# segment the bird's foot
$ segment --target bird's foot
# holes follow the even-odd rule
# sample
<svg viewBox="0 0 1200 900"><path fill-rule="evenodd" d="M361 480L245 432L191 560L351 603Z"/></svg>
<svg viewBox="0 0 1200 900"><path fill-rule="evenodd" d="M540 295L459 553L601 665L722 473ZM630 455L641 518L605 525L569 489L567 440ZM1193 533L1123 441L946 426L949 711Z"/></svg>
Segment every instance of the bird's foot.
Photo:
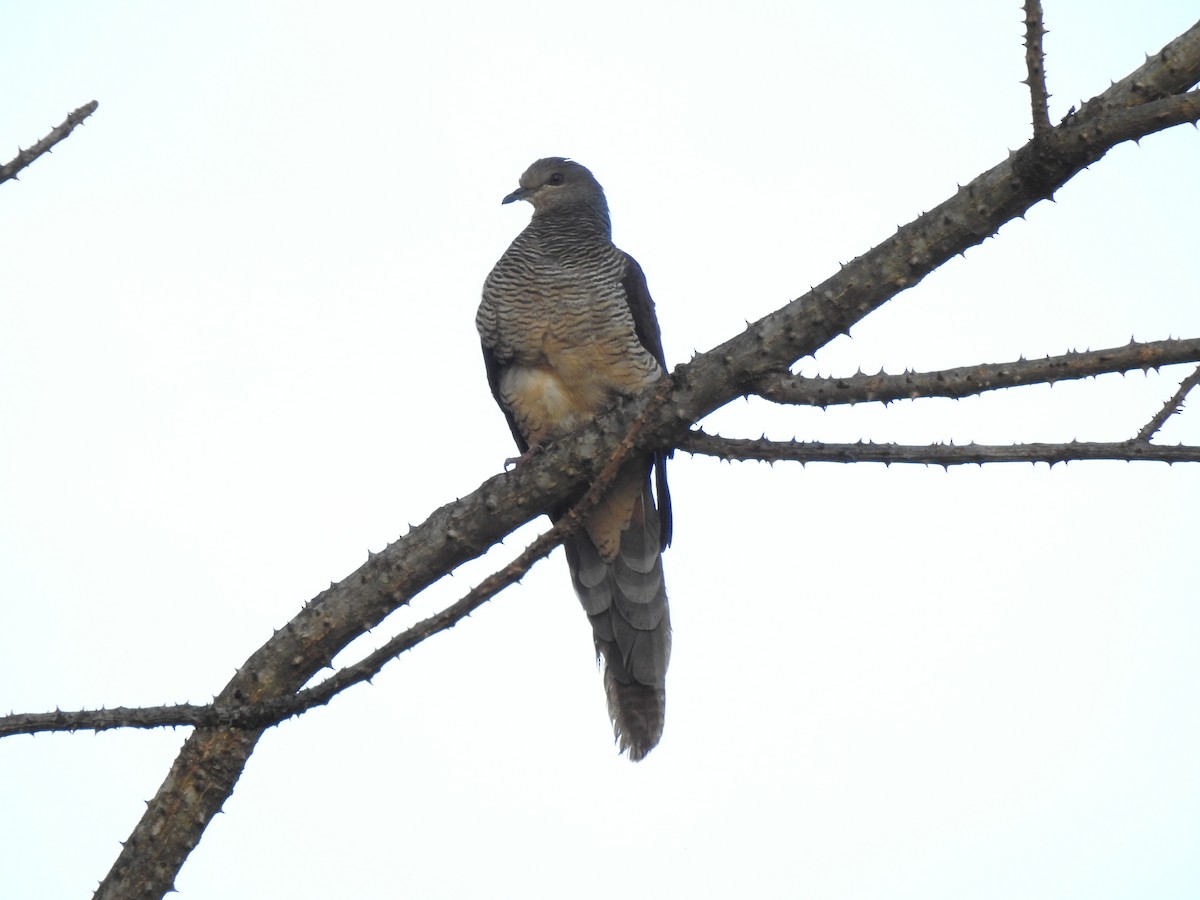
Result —
<svg viewBox="0 0 1200 900"><path fill-rule="evenodd" d="M518 456L506 458L504 462L504 466L505 470L521 465L529 461L544 451L546 445L542 443L538 443L529 447L525 452Z"/></svg>

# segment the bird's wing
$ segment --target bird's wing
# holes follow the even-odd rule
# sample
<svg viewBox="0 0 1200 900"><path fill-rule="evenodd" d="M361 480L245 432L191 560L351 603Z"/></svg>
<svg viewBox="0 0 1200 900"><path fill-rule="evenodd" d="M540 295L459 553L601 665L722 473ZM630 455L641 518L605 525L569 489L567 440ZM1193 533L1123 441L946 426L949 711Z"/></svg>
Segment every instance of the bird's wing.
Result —
<svg viewBox="0 0 1200 900"><path fill-rule="evenodd" d="M529 444L521 433L513 414L502 400L500 394L499 385L501 366L493 350L484 343L482 349L488 382L495 401L504 414L520 453L524 454L529 450Z"/></svg>
<svg viewBox="0 0 1200 900"><path fill-rule="evenodd" d="M627 302L633 317L636 333L640 343L653 355L665 373L667 366L661 338L661 331L643 270L633 257L625 253L627 263L622 282ZM661 549L665 549L671 544L673 525L672 509L667 478L666 461L673 454L657 450L654 456L655 482L661 530Z"/></svg>
<svg viewBox="0 0 1200 900"><path fill-rule="evenodd" d="M656 316L654 303L649 292L644 272L636 260L625 252L626 267L622 282L634 322L636 334L640 342L654 357L665 372L667 368L662 342L660 328Z"/></svg>

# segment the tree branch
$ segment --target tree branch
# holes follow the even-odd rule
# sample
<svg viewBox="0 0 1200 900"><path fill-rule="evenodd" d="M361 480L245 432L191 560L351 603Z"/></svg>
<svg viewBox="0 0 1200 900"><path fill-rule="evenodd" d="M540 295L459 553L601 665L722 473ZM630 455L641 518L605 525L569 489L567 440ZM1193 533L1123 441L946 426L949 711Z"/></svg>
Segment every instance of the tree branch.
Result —
<svg viewBox="0 0 1200 900"><path fill-rule="evenodd" d="M234 724L233 714L226 717L212 705L200 706L189 704L167 706L138 708L118 707L109 709L70 711L57 710L47 713L33 713L13 714L0 718L0 737L47 732L103 731L119 728L151 728L171 726Z"/></svg>
<svg viewBox="0 0 1200 900"><path fill-rule="evenodd" d="M98 108L98 101L93 100L70 113L66 119L45 137L27 149L18 151L17 156L8 163L0 167L0 183L11 179L17 181L17 173L28 166L43 154L50 153L53 146L65 139L76 126L80 124Z"/></svg>
<svg viewBox="0 0 1200 900"><path fill-rule="evenodd" d="M986 239L1002 225L1052 193L1120 141L1136 136L1116 127L1109 114L1149 100L1181 93L1200 81L1200 23L1037 142L1022 148L802 297L751 325L745 332L675 370L663 383L667 398L631 448L634 453L673 446L684 438L693 422L745 392L759 379L811 354L898 293L914 285L947 260ZM491 478L472 494L442 508L345 579L314 598L242 666L217 698L218 705L272 700L294 694L343 647L442 575L483 552L513 529L563 501L596 475L597 461L608 459L650 400L641 396L511 472ZM190 737L95 896L101 898L161 897L235 784L262 731L199 727Z"/></svg>
<svg viewBox="0 0 1200 900"><path fill-rule="evenodd" d="M1127 109L1112 111L1094 122L1098 131L1109 131L1108 139L1113 140L1112 146L1125 141L1136 141L1162 130L1181 124L1196 123L1200 118L1200 91L1193 90L1155 100ZM1091 126L1087 123L1081 123L1079 127L1086 129Z"/></svg>
<svg viewBox="0 0 1200 900"><path fill-rule="evenodd" d="M1185 397L1200 381L1200 367L1183 380L1175 393L1138 433L1136 440L1142 442L1149 442L1171 416L1182 411Z"/></svg>
<svg viewBox="0 0 1200 900"><path fill-rule="evenodd" d="M1027 84L1030 90L1032 113L1032 124L1035 138L1051 131L1048 107L1049 94L1047 90L1044 67L1045 58L1042 39L1047 32L1043 26L1043 16L1040 0L1024 0L1026 34L1025 38L1027 77L1023 83Z"/></svg>
<svg viewBox="0 0 1200 900"><path fill-rule="evenodd" d="M1143 441L1107 442L1032 443L1007 445L953 444L916 445L882 444L863 442L846 444L725 438L693 429L677 448L692 454L714 456L727 461L800 462L914 464L943 466L1011 462L1054 464L1067 461L1100 460L1179 462L1200 462L1200 446L1160 446Z"/></svg>
<svg viewBox="0 0 1200 900"><path fill-rule="evenodd" d="M1086 378L1104 374L1154 369L1167 365L1200 361L1200 338L1139 343L1132 341L1126 346L1092 351L1073 351L1057 356L1031 360L1021 359L1004 363L976 365L921 373L907 371L893 376L882 372L874 375L860 373L847 377L808 377L797 375L772 376L755 383L754 393L775 403L826 407L836 405L937 397L959 398L1012 387Z"/></svg>

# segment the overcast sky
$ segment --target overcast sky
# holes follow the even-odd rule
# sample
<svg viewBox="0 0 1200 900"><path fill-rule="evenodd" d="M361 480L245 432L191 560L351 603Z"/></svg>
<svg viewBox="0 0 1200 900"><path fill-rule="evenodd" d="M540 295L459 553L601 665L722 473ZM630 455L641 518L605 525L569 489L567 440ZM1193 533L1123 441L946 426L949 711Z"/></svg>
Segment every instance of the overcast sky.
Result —
<svg viewBox="0 0 1200 900"><path fill-rule="evenodd" d="M534 158L566 154L591 167L608 192L617 242L645 267L672 365L713 346L817 283L1022 144L1030 131L1018 2L851 3L116 3L14 4L0 33L0 158L6 161L87 100L101 102L88 124L0 191L0 710L206 702L303 603L444 503L471 491L514 451L488 391L473 322L481 281L530 213L499 202ZM1014 898L1171 898L1200 896L1200 610L1196 558L1200 467L1105 463L977 468L724 464L679 453L672 468L677 537L665 560L675 634L665 738L641 765L616 756L589 633L559 552L472 618L321 709L269 732L177 882L184 898ZM799 366L806 374L940 368L1200 334L1196 215L1200 205L1200 133L1187 126L1114 151L1059 192ZM0 893L5 899L90 897L189 733L183 730L16 737L0 742ZM1117 440L1133 436L1188 372L1177 367L975 398L820 411L738 402L705 425L728 435L915 442ZM1196 21L1195 3L1045 0L1052 120L1123 76ZM544 519L425 595L342 656L347 662L461 594L531 540ZM1161 441L1200 443L1195 409L1169 422Z"/></svg>

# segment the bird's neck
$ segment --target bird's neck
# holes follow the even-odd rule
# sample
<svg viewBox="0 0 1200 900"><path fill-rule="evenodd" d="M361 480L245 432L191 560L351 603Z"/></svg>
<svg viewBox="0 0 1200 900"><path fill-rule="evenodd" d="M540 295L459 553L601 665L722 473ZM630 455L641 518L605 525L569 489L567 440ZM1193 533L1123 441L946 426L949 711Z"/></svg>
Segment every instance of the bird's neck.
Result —
<svg viewBox="0 0 1200 900"><path fill-rule="evenodd" d="M530 230L534 230L541 236L556 234L573 238L577 240L598 240L611 241L611 223L607 206L602 198L598 203L587 205L576 205L547 209L535 213L530 223Z"/></svg>

